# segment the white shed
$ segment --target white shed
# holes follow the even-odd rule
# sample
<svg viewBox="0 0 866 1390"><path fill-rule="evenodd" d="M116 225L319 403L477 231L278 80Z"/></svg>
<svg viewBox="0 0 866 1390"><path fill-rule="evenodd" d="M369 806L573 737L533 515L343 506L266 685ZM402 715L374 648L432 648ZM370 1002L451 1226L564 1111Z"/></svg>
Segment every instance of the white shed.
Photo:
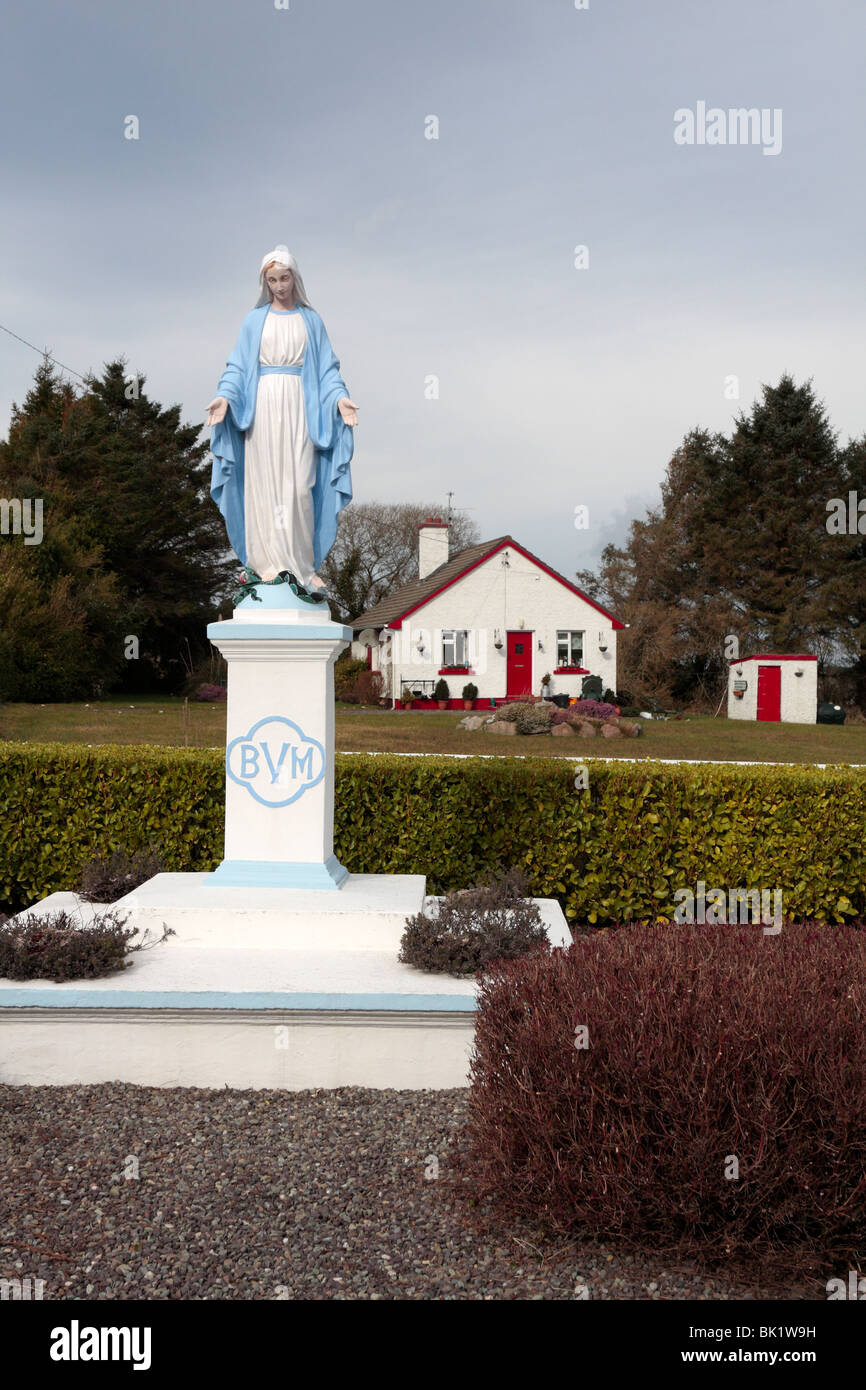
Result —
<svg viewBox="0 0 866 1390"><path fill-rule="evenodd" d="M754 654L744 658L731 659L729 664L728 717L751 720L815 724L817 717L817 657L809 655Z"/></svg>

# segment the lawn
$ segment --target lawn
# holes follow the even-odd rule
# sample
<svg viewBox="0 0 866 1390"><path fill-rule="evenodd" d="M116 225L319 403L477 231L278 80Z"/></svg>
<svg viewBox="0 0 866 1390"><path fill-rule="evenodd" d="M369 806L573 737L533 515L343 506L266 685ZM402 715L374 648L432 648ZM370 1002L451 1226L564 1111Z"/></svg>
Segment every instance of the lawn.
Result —
<svg viewBox="0 0 866 1390"><path fill-rule="evenodd" d="M131 696L126 698L84 703L32 704L6 704L0 707L0 738L7 740L95 744L146 744L196 747L225 746L225 705L190 701L186 707L183 698Z"/></svg>
<svg viewBox="0 0 866 1390"><path fill-rule="evenodd" d="M837 726L757 723L698 715L681 721L643 721L641 738L591 741L544 736L503 739L457 729L462 712L439 711L397 712L338 704L336 716L336 747L338 751L373 751L580 757L601 756L724 761L768 761L802 763L866 763L866 724ZM0 736L6 740L38 742L53 741L91 744L146 744L170 746L223 747L225 738L225 705L182 701L177 698L135 696L127 698L86 703L33 705L11 704L0 707Z"/></svg>

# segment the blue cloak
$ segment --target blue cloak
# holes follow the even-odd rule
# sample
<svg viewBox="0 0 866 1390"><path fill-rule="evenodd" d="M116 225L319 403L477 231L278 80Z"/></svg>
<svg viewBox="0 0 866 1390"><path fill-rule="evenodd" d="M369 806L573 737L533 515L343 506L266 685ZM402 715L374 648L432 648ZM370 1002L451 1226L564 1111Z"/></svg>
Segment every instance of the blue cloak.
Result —
<svg viewBox="0 0 866 1390"><path fill-rule="evenodd" d="M353 429L345 424L337 409L338 400L350 397L321 318L314 309L299 306L308 334L301 376L308 432L316 453L317 469L313 491L314 513L314 567L317 571L334 544L339 513L352 499L350 467L354 446ZM242 564L246 565L244 497L245 431L251 427L255 412L259 375L259 349L269 304L253 309L244 319L236 345L229 358L215 394L229 401L225 419L211 430L212 473L210 493L224 517L229 541Z"/></svg>

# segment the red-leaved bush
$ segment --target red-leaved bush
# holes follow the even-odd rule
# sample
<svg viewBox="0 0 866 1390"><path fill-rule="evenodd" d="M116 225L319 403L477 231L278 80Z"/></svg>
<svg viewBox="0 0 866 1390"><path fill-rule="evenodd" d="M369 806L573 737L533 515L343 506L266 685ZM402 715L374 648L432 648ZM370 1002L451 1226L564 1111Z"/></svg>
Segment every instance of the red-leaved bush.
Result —
<svg viewBox="0 0 866 1390"><path fill-rule="evenodd" d="M636 926L579 937L571 948L493 965L481 979L467 1126L461 1140L458 1169L464 1190L505 1216L527 1218L551 1231L697 1250L708 1256L830 1253L853 1261L866 1250L866 933L850 926L785 926L779 936L765 935L759 926Z"/></svg>
<svg viewBox="0 0 866 1390"><path fill-rule="evenodd" d="M383 687L383 677L381 672L368 669L365 664L344 686L340 697L344 702L365 705L377 705L382 697Z"/></svg>

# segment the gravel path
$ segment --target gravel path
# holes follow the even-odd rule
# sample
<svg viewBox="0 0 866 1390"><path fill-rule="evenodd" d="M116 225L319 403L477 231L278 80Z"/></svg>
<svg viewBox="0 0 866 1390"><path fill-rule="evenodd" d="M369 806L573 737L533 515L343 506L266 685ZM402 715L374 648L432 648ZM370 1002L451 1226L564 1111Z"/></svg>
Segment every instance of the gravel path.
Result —
<svg viewBox="0 0 866 1390"><path fill-rule="evenodd" d="M511 1228L473 1229L447 1194L449 1140L462 1123L466 1091L394 1092L352 1088L304 1092L174 1090L107 1084L69 1087L0 1087L0 1278L42 1278L45 1299L572 1299L582 1283L592 1299L720 1299L761 1296L761 1290L705 1276L696 1266L667 1266L657 1254L631 1258L599 1246L564 1247ZM773 1289L770 1297L803 1297L803 1291Z"/></svg>

